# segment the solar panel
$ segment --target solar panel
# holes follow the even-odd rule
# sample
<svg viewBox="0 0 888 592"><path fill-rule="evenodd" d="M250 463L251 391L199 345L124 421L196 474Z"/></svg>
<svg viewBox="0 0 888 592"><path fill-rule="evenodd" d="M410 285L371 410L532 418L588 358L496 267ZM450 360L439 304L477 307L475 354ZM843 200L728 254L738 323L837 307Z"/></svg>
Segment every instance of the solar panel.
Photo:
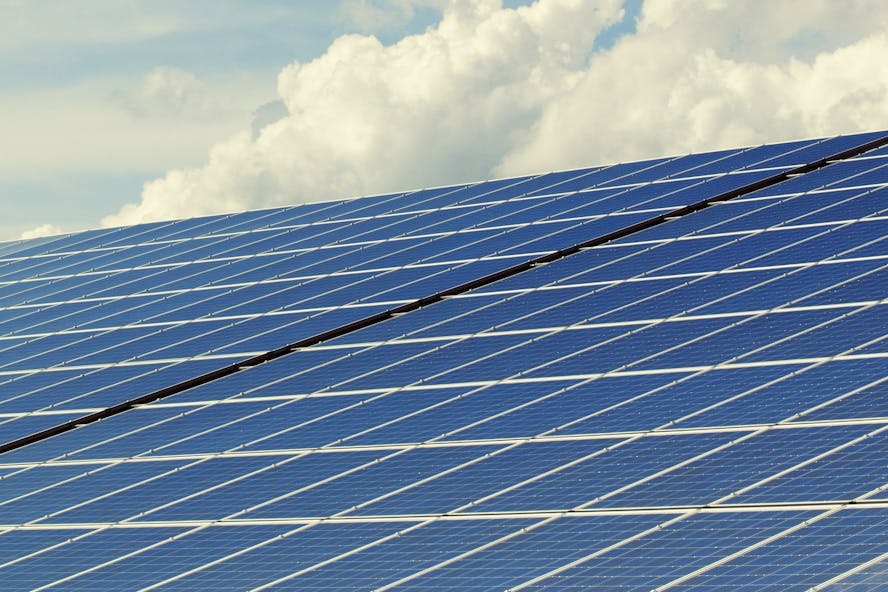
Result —
<svg viewBox="0 0 888 592"><path fill-rule="evenodd" d="M888 135L879 132L646 161L355 199L86 232L0 245L0 576L8 589L456 590L643 589L860 589L884 583L888 510L888 400L886 395L888 232Z"/></svg>

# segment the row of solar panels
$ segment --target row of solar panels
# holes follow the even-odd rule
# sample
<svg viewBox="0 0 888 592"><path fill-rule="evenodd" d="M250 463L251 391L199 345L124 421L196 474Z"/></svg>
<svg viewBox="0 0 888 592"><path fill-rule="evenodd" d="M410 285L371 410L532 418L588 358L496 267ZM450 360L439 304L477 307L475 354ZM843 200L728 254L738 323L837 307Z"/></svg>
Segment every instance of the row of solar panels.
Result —
<svg viewBox="0 0 888 592"><path fill-rule="evenodd" d="M752 193L163 399L3 454L0 458L0 577L13 588L102 589L389 589L766 588L806 589L840 576L842 589L865 589L884 581L888 509L888 399L885 395L888 156L883 149ZM293 251L242 286L230 286L262 256L225 260L225 246L201 251L211 267L185 256L146 272L188 279L182 290L144 289L147 318L130 310L146 276L110 296L116 274L146 273L123 262L152 232L155 243L175 237L177 223L192 227L192 238L172 244L172 252L226 227L222 218L149 226L62 239L5 257L11 276L28 267L44 275L6 281L22 298L1 311L9 325L0 409L4 440L29 433L325 328L416 297L611 228L601 220L645 218L772 174L774 170L716 177L678 199L657 194L681 179L619 189L627 214L579 220L557 204L591 203L590 180L622 166L639 172L618 184L647 183L665 171L680 179L691 165L718 159L730 167L790 151L773 166L788 166L868 141L871 135L802 143L566 173L573 194L548 190L545 206L466 253L467 232L431 237L382 272L354 263L292 282L279 272L313 251ZM395 239L355 246L349 227L379 228L419 197L389 197L243 215L246 226L264 217L372 213L375 217L330 225L356 254L393 253ZM300 317L279 313L303 293L325 305ZM65 269L86 269L84 259L107 256L110 268L67 279ZM427 264L454 244L463 259L437 266ZM307 230L304 225L272 241L286 250ZM525 190L490 208L536 202ZM25 293L51 295L60 281L64 300L24 300ZM449 209L407 216L454 215L465 204L455 197ZM405 269L414 269L417 291L398 285ZM143 236L117 247L107 241L120 232ZM446 189L428 194L440 208Z"/></svg>
<svg viewBox="0 0 888 592"><path fill-rule="evenodd" d="M245 590L250 589L349 590L489 590L652 589L663 585L665 589L804 590L828 580L833 575L857 567L861 559L884 552L885 508L825 512L803 511L698 513L691 515L572 516L546 520L528 518L506 519L440 520L433 522L346 523L333 521L315 526L285 525L225 526L162 528L108 528L88 537L81 530L18 531L4 549L6 558L55 543L57 547L27 563L4 566L4 582L14 589L28 589L67 575L64 565L79 564L85 568L78 578L60 582L55 588L64 590L119 589ZM878 590L884 582L885 566L866 566L846 579L838 590ZM701 572L686 581L680 577L695 570ZM103 566L101 558L118 561Z"/></svg>
<svg viewBox="0 0 888 592"><path fill-rule="evenodd" d="M79 376L86 370L97 379L103 364L143 358L174 359L209 353L243 357L244 353L270 349L288 341L360 318L388 306L390 302L419 297L503 266L509 250L519 249L519 258L576 241L572 235L588 236L618 228L637 219L615 215L579 222L569 215L560 232L546 223L492 230L493 236L480 239L448 233L406 248L398 239L350 248L346 262L338 255L308 253L322 262L300 268L299 262L304 253L282 255L278 265L257 264L257 256L235 261L221 244L213 254L188 265L168 265L154 259L151 268L130 270L126 249L110 251L122 271L116 273L86 272L100 275L64 277L69 258L96 256L82 251L38 261L38 265L53 267L44 281L39 275L3 286L15 303L1 311L6 329L0 355L0 376L6 377L6 390L20 401L21 395L49 384L66 383L72 392L88 393L95 387ZM608 172L605 182L616 174L626 182L640 176L639 183L657 177L649 171L663 169L660 174L674 174L707 159L735 161L737 156L692 156L653 164L619 165L599 171L555 175L593 177ZM657 198L667 210L699 198L708 185L715 183L710 195L725 187L743 185L750 174L758 179L768 171L693 181L696 185L692 197L670 194ZM790 158L819 156L849 143L846 138L792 151L791 156L774 158L773 153L786 151L786 147L766 147L745 152L765 153L745 160L754 162L772 155L766 164L795 163ZM144 374L170 366L162 363L129 371L132 378L140 373L147 389L168 379ZM641 192L640 203L648 204L662 187L646 186L616 190L621 197ZM394 265L380 266L371 249L395 253ZM75 367L62 378L33 371L52 366L63 373L65 367ZM191 375L219 364L195 360ZM9 258L6 266L33 265L33 259ZM561 211L546 203L545 215L557 219ZM285 234L297 242L305 232L301 227ZM502 181L521 197L528 188ZM632 178L611 169L642 169ZM576 209L576 193L560 198L574 204L567 211ZM389 221L379 217L363 221L377 226ZM439 250L438 265L427 256L432 249ZM459 250L474 249L471 253L453 256L452 244ZM77 290L56 290L68 280ZM536 185L551 186L553 180L543 181L529 180ZM171 285L169 275L189 283ZM292 275L304 270L293 279L278 272L285 268ZM244 277L237 265L247 266L250 276ZM592 179L586 179L580 187L596 186ZM35 291L50 292L41 302ZM529 235L530 241L522 241L514 233ZM98 381L112 385L121 377ZM136 227L129 233L144 234L144 230ZM80 240L80 247L89 247L89 240ZM476 211L468 220L477 225ZM442 190L447 196L463 192ZM520 197L512 202L527 207ZM502 243L513 245L511 249L501 249ZM181 370L167 368L167 374ZM363 265L349 264L362 259ZM40 409L39 403L27 410Z"/></svg>

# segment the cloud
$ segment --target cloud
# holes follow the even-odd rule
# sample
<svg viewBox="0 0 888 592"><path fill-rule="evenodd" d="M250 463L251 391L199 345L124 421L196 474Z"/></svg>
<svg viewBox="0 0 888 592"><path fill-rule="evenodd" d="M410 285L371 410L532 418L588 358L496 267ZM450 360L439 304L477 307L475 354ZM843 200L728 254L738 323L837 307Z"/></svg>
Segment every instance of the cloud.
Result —
<svg viewBox="0 0 888 592"><path fill-rule="evenodd" d="M22 232L19 238L22 239L31 239L61 234L63 231L59 226L52 224L44 224Z"/></svg>
<svg viewBox="0 0 888 592"><path fill-rule="evenodd" d="M138 40L151 39L182 30L186 23L181 11L166 7L146 11L145 0L130 0L124 3L117 0L79 0L78 2L3 0L0 4L0 21L3 34L0 38L0 48L11 49L20 49L23 44L37 48L49 44L76 42L129 43Z"/></svg>
<svg viewBox="0 0 888 592"><path fill-rule="evenodd" d="M652 78L642 92L634 92L632 82L620 78L628 53L635 53L638 48L624 46L587 73L574 92L559 97L546 106L538 122L494 170L501 176L534 170L580 166L594 162L608 162L771 142L888 128L888 74L873 66L888 52L888 36L876 35L834 52L821 54L810 62L792 59L781 65L759 65L720 57L713 49L706 49L687 61L668 62L669 77ZM651 63L635 69L640 76L650 73ZM609 92L600 92L603 85L610 85ZM652 67L663 67L664 59Z"/></svg>
<svg viewBox="0 0 888 592"><path fill-rule="evenodd" d="M264 104L254 110L251 125L251 138L254 140L258 138L264 128L288 116L288 112L285 104L280 100L276 100Z"/></svg>
<svg viewBox="0 0 888 592"><path fill-rule="evenodd" d="M127 88L127 81L118 79L95 81L63 87L15 92L0 91L0 109L4 131L0 136L0 178L7 182L26 183L71 175L68 182L75 183L84 175L118 176L124 174L153 172L152 176L176 166L197 166L206 160L207 151L218 140L241 130L249 121L249 110L268 95L264 89L240 83L237 78L230 78L212 89L213 96L224 95L227 109L215 111L212 116L190 117L173 112L164 117L162 108L156 104L143 116L135 116L133 112L124 108L114 96L115 89ZM186 103L188 109L196 110L201 103Z"/></svg>
<svg viewBox="0 0 888 592"><path fill-rule="evenodd" d="M118 91L112 94L112 101L124 109L137 117L186 118L211 118L220 116L228 110L222 101L200 80L193 74L179 68L171 67L157 67L146 74L135 88L125 91Z"/></svg>
<svg viewBox="0 0 888 592"><path fill-rule="evenodd" d="M572 86L599 31L619 19L621 12L618 0L591 3L572 0L551 0L515 10L502 10L498 2L459 0L446 6L439 25L387 47L371 36L347 35L336 40L321 57L309 63L292 63L278 75L278 92L290 115L264 128L255 140L246 131L214 146L206 166L189 170L176 170L146 186L140 201L103 220L108 225L372 193L391 188L445 183L457 179L485 178L509 148L512 134L533 124L543 103Z"/></svg>
<svg viewBox="0 0 888 592"><path fill-rule="evenodd" d="M883 68L888 49L888 6L879 0L838 3L827 0L808 0L802 12L794 0L773 0L764 19L761 4L720 0L658 0L645 2L635 30L607 48L592 52L597 34L623 17L621 1L544 0L516 9L504 9L497 0L453 0L444 6L439 24L387 47L369 35L343 35L313 62L287 65L278 75L278 99L287 107L257 127L216 144L202 168L175 170L146 185L139 203L131 204L102 222L111 225L326 199L722 147L888 127L888 69Z"/></svg>
<svg viewBox="0 0 888 592"><path fill-rule="evenodd" d="M414 18L417 7L428 7L441 8L447 3L442 0L344 0L339 7L339 17L349 25L362 32L369 33L399 28L409 22Z"/></svg>

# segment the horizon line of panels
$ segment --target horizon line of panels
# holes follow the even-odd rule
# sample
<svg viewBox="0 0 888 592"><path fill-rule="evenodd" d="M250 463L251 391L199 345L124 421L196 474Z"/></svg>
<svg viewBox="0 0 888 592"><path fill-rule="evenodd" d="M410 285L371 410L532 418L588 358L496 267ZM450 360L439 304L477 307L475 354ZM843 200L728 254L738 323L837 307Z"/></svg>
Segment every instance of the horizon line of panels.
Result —
<svg viewBox="0 0 888 592"><path fill-rule="evenodd" d="M124 366L112 367L108 368L109 372L112 370L118 374L124 374L135 375L147 381L146 383L149 387L153 385L163 386L165 381L171 380L165 376L171 371L175 372L178 370L174 364L164 370L168 372L160 372L150 371L147 374L138 372L143 369L143 366L128 367ZM14 377L9 383L12 383L15 379L19 379L18 385L7 384L7 392L9 392L8 386L19 386L23 384L27 385L27 379L37 382L37 394L41 393L41 386L43 386L42 391L44 397L50 394L45 386L41 385L41 381L48 382L50 386L55 386L58 381L55 374L45 372L43 373L32 373L28 375ZM878 205L880 198L878 191L864 190L861 196L858 190L858 195L853 196L853 199L846 199L843 201L853 201L859 205L854 215L858 215L862 212L871 210L874 203ZM5 402L12 405L4 405L3 410L10 411L33 410L33 407L30 408L21 406L21 402L28 399L20 394L26 391L26 387L8 398ZM272 331L271 334L260 335L258 339L253 339L252 342L266 347L271 346L276 346L280 344L279 331ZM202 339L205 342L209 342L209 346L216 346L212 353L219 353L218 345L220 341L220 335L212 334L192 340L198 342ZM210 369L220 363L215 359L197 360L191 363L196 366L203 365L204 368ZM179 355L189 356L193 353L186 348L184 352L180 346L179 351ZM78 386L82 386L84 382L78 383L73 381L67 385L74 390ZM48 426L55 424L52 420L45 417L42 420L44 425ZM814 228L807 228L806 231L822 231L816 223L810 226ZM157 338L172 338L164 331L160 331ZM42 418L34 417L30 425L38 425ZM21 429L27 432L36 431L30 427L24 426ZM150 370L154 370L167 364L158 363L155 368L148 366ZM364 313L366 309L361 308L359 309L353 309L352 312ZM140 364L150 363L150 360L139 360ZM168 352L176 350L176 348L162 348ZM818 218L812 218L809 216L804 219L818 220ZM85 374L83 378L90 378L91 374ZM243 338L237 342L244 343ZM239 355L235 350L234 357ZM110 400L107 405L116 401ZM829 208L821 208L817 211L823 210ZM225 355L225 349L220 352ZM855 191L848 191L849 195ZM75 398L82 401L82 397ZM236 326L239 330L243 327ZM289 330L288 326L283 330ZM83 407L82 403L77 407ZM101 375L100 380L105 377ZM751 205L756 205L754 201ZM247 344L251 341L247 339ZM713 208L714 211L719 208ZM101 374L101 372L97 373L92 374Z"/></svg>
<svg viewBox="0 0 888 592"><path fill-rule="evenodd" d="M4 402L13 404L8 409L31 411L46 409L46 405L30 408L25 401L29 393L36 393L38 397L55 396L60 392L63 401L71 397L66 393L89 392L120 384L127 390L126 396L106 395L100 406L107 406L166 385L185 372L192 377L219 366L219 360L194 360L187 371L182 362L146 364L141 359L158 352L172 353L165 344L176 342L176 358L191 358L200 353L216 353L220 344L225 345L227 341L244 342L244 334L252 335L249 345L261 351L352 321L387 307L387 305L349 308L342 306L321 312L298 315L283 327L279 327L281 318L262 316L266 311L279 310L282 303L287 306L311 303L312 299L340 298L343 305L368 299L368 293L378 295L397 290L400 296L412 288L407 297L418 297L504 266L501 260L484 260L502 242L515 241L518 237L507 231L495 236L492 245L486 245L490 240L475 241L471 246L481 244L481 250L465 254L465 244L450 248L443 244L445 254L459 251L472 262L428 276L426 269L413 269L406 273L384 273L349 282L337 278L331 283L322 281L333 276L282 288L273 285L249 286L195 302L188 299L194 292L180 294L178 299L166 295L134 306L130 301L115 309L123 299L97 305L88 302L84 310L70 312L63 306L52 306L24 318L30 322L39 321L34 326L46 328L49 323L59 323L83 327L98 319L102 321L131 322L135 320L183 319L202 318L244 306L245 298L254 316L233 322L221 321L212 328L203 322L198 326L183 324L161 329L148 327L139 335L113 330L86 336L57 333L18 342L8 339L3 342L0 357L8 360L0 370L8 372L18 369L29 372L6 379L0 385L7 394ZM711 160L714 155L698 155L681 159L656 161L645 169L645 162L631 165L642 172L625 171L618 166L581 172L560 175L568 178L557 183L561 188L587 186L595 176L607 171L608 178L621 177L650 179L695 165ZM587 223L574 224L563 232L553 236L547 232L552 229L524 225L517 228L518 232L531 231L522 244L535 243L538 250L556 249L577 240L576 235L584 238L611 229L594 225L605 219L593 219L594 229ZM14 429L9 425L15 418L5 420L4 439L8 440L53 425L53 421L36 417ZM771 146L746 151L718 153L716 161L744 159L744 162L781 152L783 148ZM80 374L74 369L74 378L62 377L61 373L40 371L41 365L46 368L68 365L76 368L97 363L119 364L112 369L99 368ZM802 152L815 150L817 154L834 151L836 146L848 146L849 138L840 138L799 149L797 143L791 147ZM535 179L520 181L518 185L552 186L551 174L546 181ZM363 209L377 210L388 201L399 201L380 198ZM123 278L113 275L101 281L118 286ZM383 255L372 260L387 259L405 269L403 260L391 260L391 255ZM118 363L126 359L139 361L140 366L125 366ZM407 248L407 265L416 257L415 249ZM452 239L455 234L426 241L432 244ZM224 277L231 280L231 265L221 264L227 273ZM367 249L359 249L357 254L364 259L368 257ZM586 206L570 204L567 211L574 211ZM301 298L296 304L292 303L293 295L298 292ZM207 351L203 344L208 341L216 348ZM202 277L201 282L216 281L214 277ZM641 203L649 203L653 198L643 197ZM166 225L149 225L149 231ZM577 185L576 176L587 178ZM442 244L433 244L434 250L441 250ZM427 247L417 255L429 255ZM281 262L292 267L292 259ZM763 153L758 156L752 158L749 153ZM182 266L173 270L181 275ZM404 257L404 252L396 252L397 257ZM713 180L716 185L726 178ZM102 290L90 292L94 297ZM510 255L495 251L501 257ZM267 269L268 274L279 269ZM617 227L625 225L621 219Z"/></svg>
<svg viewBox="0 0 888 592"><path fill-rule="evenodd" d="M205 234L263 231L288 222L291 216L299 214L300 224L330 223L338 219L355 219L354 198L250 211L237 214L226 214L79 232L66 235L0 243L0 262L11 257L45 256L49 252L67 252L74 246L80 249L93 248L111 248L135 236L151 241L168 240L189 240ZM851 146L884 136L885 132L872 132L831 138L806 140L689 155L685 157L662 158L537 175L471 183L467 184L358 198L365 206L356 210L364 215L393 215L416 206L418 194L438 193L440 202L427 203L438 208L453 201L448 194L458 190L486 186L497 188L516 184L532 179L556 179L559 175L579 179L590 173L607 170L612 177L614 171L625 171L685 158L708 158L709 162L685 169L694 172L694 176L716 175L767 161L763 155L758 161L749 159L752 150L782 150L770 154L772 159L768 166L775 168L798 166ZM523 192L528 196L545 195L544 190L553 187L568 191L583 190L581 185L551 183ZM888 150L881 148L848 160L888 156ZM646 182L656 181L658 176L648 174ZM393 208L392 199L407 203L399 203ZM774 158L781 155L792 156L784 159Z"/></svg>
<svg viewBox="0 0 888 592"><path fill-rule="evenodd" d="M645 189L650 190L652 187L649 181L645 183L628 185L621 185L609 190L607 184L600 187L596 186L583 190L578 191L583 195L579 196L586 200L585 206L599 204L597 209L601 209L600 202L605 201L612 197L616 189L616 194L635 191L641 189ZM689 187L698 186L702 183L709 181L725 181L725 178L709 179L692 178L684 179L679 178L669 179L668 178L661 181L665 185L653 187L661 195L665 194L671 196ZM315 243L319 237L324 241L322 244L328 245L332 243L337 245L342 244L348 245L349 243L342 240L335 236L328 236L330 232L322 233L318 236L313 235L308 238L315 238ZM522 194L518 197L514 197L496 202L483 202L479 205L490 205L501 206L510 202L515 203L525 202L530 199L537 199L539 198L527 197ZM231 255L226 257L226 259L236 259L250 256L259 253L263 253L262 248L272 247L273 250L281 250L273 245L266 245L264 241L257 241L258 245L255 244L251 246L258 251L256 253L241 255ZM861 164L860 161L851 161L839 163L840 168L845 167L849 172L857 172L862 167L866 167L866 163ZM540 204L529 204L534 207L525 208L525 210L529 209L533 209L537 206L542 205L546 205L554 199L564 198L566 194L562 191L555 194L544 196L547 198ZM736 171L730 174L738 175L742 178L750 179L754 177L746 176L749 173L758 173L769 172L766 170L751 170L747 171ZM507 187L503 190L520 191L527 181L513 184L513 186ZM587 173L579 176L583 183L590 183L595 179L594 173L591 179L588 179L589 173ZM611 213L615 211L613 207L615 204L608 201L603 211L606 213ZM294 251L309 251L317 249L317 246L311 246L292 249L287 249ZM441 214L441 211L420 211L414 213L418 215L437 214ZM376 238L370 240L360 241L356 244L371 244L380 240ZM75 270L75 273L63 274L56 276L52 276L52 279L64 278L70 275L78 275ZM863 184L869 180L867 175L856 175ZM590 191L605 191L604 200L600 199L603 196L592 193L587 193ZM491 225L490 222L482 222L483 223L472 225L483 228ZM40 278L28 276L24 281L29 282L33 282ZM101 273L101 266L96 270L91 270L86 274L94 274ZM575 179L571 179L560 184L569 183L574 183L575 185L580 182ZM472 204L467 205L451 206L452 207L458 207L462 209L471 208ZM16 284L16 280L1 282L5 285ZM676 162L681 163L689 157L682 159L668 163L675 166ZM168 263L171 265L181 265L183 261L175 261ZM116 252L112 252L104 255L105 257L120 254ZM566 193L573 195L578 193L575 189ZM407 232L404 236L409 236L416 232ZM662 168L662 165L650 167L656 169ZM439 228L442 224L434 224L433 227ZM326 222L326 224L336 223L336 220ZM454 193L458 195L463 192L457 191L450 193ZM391 232L391 228L386 227L385 231ZM777 171L781 168L791 168L789 167L776 167ZM357 236L362 236L369 234L365 232ZM112 261L119 264L119 258ZM138 270L138 264L131 267ZM591 215L601 215L599 211ZM544 179L556 174L544 176ZM261 230L273 230L273 227ZM422 236L436 233L424 233ZM504 216L499 216L497 220L504 218ZM482 184L481 187L485 187L489 184ZM185 252L191 254L191 251L186 250ZM125 257L122 261L129 261ZM445 193L445 198L450 194ZM677 205L683 205L680 201ZM525 212L523 216L529 216ZM588 203L591 198L592 204ZM640 173L635 173L634 176L636 176ZM539 179L532 180L539 182ZM681 180L683 183L676 183ZM578 210L575 208L569 211ZM567 175L562 173L561 176ZM816 176L817 172L812 175ZM365 222L369 220L361 220ZM180 250L177 254L181 254ZM364 200L356 200L359 201L366 201ZM551 218L551 215L546 218ZM774 148L769 146L768 148ZM349 229L351 232L353 229ZM178 247L179 245L173 245ZM84 272L80 272L82 275Z"/></svg>
<svg viewBox="0 0 888 592"><path fill-rule="evenodd" d="M328 202L312 203L250 211L238 214L225 214L180 220L138 224L134 226L92 230L57 236L0 243L0 262L12 258L30 257L88 249L105 249L127 245L126 241L136 236L148 241L180 241L215 233L230 233L268 230L276 225L288 223L290 217L295 214L302 224L328 223L337 218L355 219L354 200L335 200ZM379 205L393 199L410 197L409 208L385 206L383 214L396 213L416 206L416 195L431 191L444 195L455 190L492 184L508 185L547 175L543 174L406 192L358 198L366 204L371 202L378 207L369 209L370 214L380 213ZM601 167L594 167L562 172L577 177L599 170L662 163L671 159L661 158ZM770 146L785 147L784 152L790 152L806 145L810 148L822 140L806 140ZM845 136L846 145L858 144L879 136L878 131L873 133ZM811 156L795 159L789 166L802 164L827 153L816 149L805 153ZM711 164L707 167L698 166L697 175L717 174L727 169L723 164L714 168ZM721 155L739 154L750 149L745 148L702 154L715 158ZM750 165L745 158L739 157L739 163L726 162L728 171ZM529 195L541 194L541 189L525 192ZM776 166L787 166L786 162L776 161ZM877 155L885 151L875 150L870 154ZM302 210L301 215L294 213L293 209ZM358 213L368 208L358 208Z"/></svg>
<svg viewBox="0 0 888 592"><path fill-rule="evenodd" d="M799 214L800 197L731 210L728 203L697 213L698 227L683 231L682 220L652 229L610 249L592 249L488 287L490 294L456 298L342 338L343 347L302 352L6 455L3 460L36 464L4 468L3 480L21 496L0 506L0 515L30 523L167 520L436 514L635 507L663 503L696 505L885 499L887 445L884 421L842 426L837 418L884 418L884 299L880 260L824 263L884 251L885 224L850 215L867 192ZM362 574L350 584L363 590L400 581L402 589L478 589L477 571L488 569L487 589L589 585L660 586L699 569L712 585L819 584L884 553L884 510L764 514L736 520L688 515L677 521L626 516L613 517L613 538L599 549L587 539L603 535L600 517L579 532L580 518L500 520L489 530L478 517L460 526L433 519L407 528L399 521L344 529L332 538L330 525L305 525L284 531L257 526L236 538L214 529L95 529L72 541L52 529L34 536L34 556L0 570L17 576L63 557L81 557L114 539L115 552L86 560L83 569L110 564L57 585L67 590L142 576L148 585L169 576L165 589L229 585L237 589L276 582L280 589L348 586L330 572ZM797 214L843 223L782 233L757 232L711 240L643 241L671 227L688 233L761 215L789 222ZM811 262L779 273L749 272L738 287L716 271L679 283L621 282L567 293L558 287L621 274L625 279L692 269L711 271L716 260L725 268ZM597 333L571 327L606 318L646 319L651 308L672 319L703 311L760 310L752 316L653 323ZM216 542L175 573L145 575L144 563L183 554L205 536ZM702 427L699 433L604 437L617 426L659 431L686 425ZM484 337L485 328L536 327L542 316L545 334ZM457 367L484 387L449 389L443 386ZM600 371L593 378L557 380L558 367ZM760 429L739 434L705 429L727 423L760 424ZM698 362L707 353L705 369L665 372L686 357ZM376 390L375 395L322 396L346 388ZM768 426L812 419L827 423L773 430ZM544 434L578 435L573 441L533 441ZM768 311L809 302L815 310L777 313ZM821 557L817 561L782 564L788 554ZM45 462L54 458L89 460L87 467ZM762 565L782 565L769 581L761 579ZM400 441L409 444L380 452L366 447ZM641 563L651 567L629 578L624 567ZM491 435L518 437L514 443L484 442ZM294 399L271 404L259 397L290 395ZM310 372L321 363L334 380ZM44 581L73 574L46 572ZM564 527L550 539L533 536ZM293 550L324 548L320 556ZM425 445L450 439L448 448ZM436 338L463 335L442 345Z"/></svg>
<svg viewBox="0 0 888 592"><path fill-rule="evenodd" d="M656 169L659 167L655 166L652 168ZM583 177L586 175L581 175L579 176ZM766 147L769 148L773 149L773 147ZM366 201L364 200L357 200L360 201ZM517 185L521 185L521 183L520 183ZM681 158L680 161L682 160Z"/></svg>
<svg viewBox="0 0 888 592"><path fill-rule="evenodd" d="M330 240L330 237L323 237L323 240L327 243L334 242ZM506 188L514 191L517 189L511 188ZM521 183L516 184L519 186L520 186L524 185ZM610 208L606 211L612 211ZM366 201L364 200L356 200L359 201ZM654 169L659 168L655 166ZM478 226L482 226L485 224L482 224ZM586 182L590 182L592 181L588 181ZM662 193L663 193L662 189L661 192ZM338 241L336 242L340 242L342 241ZM112 255L115 253L111 253ZM594 200L597 201L599 200Z"/></svg>

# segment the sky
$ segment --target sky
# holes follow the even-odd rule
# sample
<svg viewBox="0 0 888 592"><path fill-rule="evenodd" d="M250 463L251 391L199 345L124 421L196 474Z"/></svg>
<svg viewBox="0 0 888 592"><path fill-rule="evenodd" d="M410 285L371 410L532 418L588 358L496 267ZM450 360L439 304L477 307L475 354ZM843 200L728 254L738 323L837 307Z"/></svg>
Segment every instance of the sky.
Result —
<svg viewBox="0 0 888 592"><path fill-rule="evenodd" d="M888 128L888 4L882 0L532 0L78 0L0 0L0 241L86 229L364 195L730 147Z"/></svg>

